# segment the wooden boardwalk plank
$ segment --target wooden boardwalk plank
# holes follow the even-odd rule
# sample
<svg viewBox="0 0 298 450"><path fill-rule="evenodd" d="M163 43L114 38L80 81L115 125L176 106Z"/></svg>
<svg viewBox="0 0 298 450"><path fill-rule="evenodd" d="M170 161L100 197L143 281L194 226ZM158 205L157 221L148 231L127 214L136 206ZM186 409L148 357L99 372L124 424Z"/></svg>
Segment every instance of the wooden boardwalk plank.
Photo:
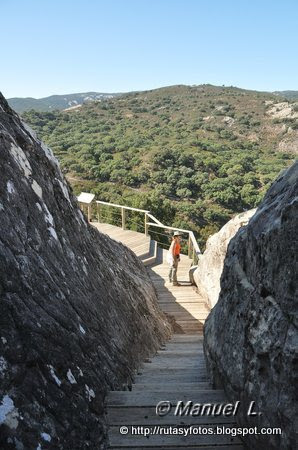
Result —
<svg viewBox="0 0 298 450"><path fill-rule="evenodd" d="M132 449L138 446L160 448L166 449L170 446L175 446L179 448L186 449L195 445L197 446L201 444L212 446L225 444L228 445L240 444L241 442L239 438L224 434L214 434L196 435L194 434L186 436L176 435L168 435L160 434L144 436L140 435L133 435L130 433L124 436L119 433L119 426L111 426L109 433L109 438L111 446L125 446ZM218 425L210 424L210 429L215 427ZM226 423L225 428L230 426L233 424Z"/></svg>
<svg viewBox="0 0 298 450"><path fill-rule="evenodd" d="M183 448L187 449L188 448L192 450L243 450L243 446L239 444L235 444L231 443L227 445L223 444L223 445L218 444L211 446L207 446L203 445L201 446L193 445L185 447L171 446L164 447L150 446L145 446L147 447L141 446L133 447L133 450L147 450L154 449L158 448L162 450L182 450ZM114 450L120 450L127 449L131 450L131 447L127 447L123 446L122 447L115 446L111 447L108 447Z"/></svg>
<svg viewBox="0 0 298 450"><path fill-rule="evenodd" d="M164 383L149 383L143 384L141 383L133 385L133 391L142 391L145 389L156 392L161 391L165 394L170 391L174 390L178 392L185 391L185 392L189 391L193 392L194 388L200 390L208 390L212 389L210 382L196 382L196 386L193 385L193 383L181 383L170 386L167 382Z"/></svg>
<svg viewBox="0 0 298 450"><path fill-rule="evenodd" d="M223 423L234 423L235 419L233 417L213 416L199 416L195 417L189 416L175 416L173 413L165 416L160 416L156 415L156 407L114 407L108 409L107 419L109 424L114 425L176 425L189 425Z"/></svg>
<svg viewBox="0 0 298 450"><path fill-rule="evenodd" d="M154 407L159 402L165 399L164 393L159 391L153 392L143 391L145 392L137 392L133 391L111 391L107 398L107 404L109 407L114 406L134 406L145 407L149 406ZM208 390L196 391L194 390L190 396L190 392L167 392L167 400L171 402L174 406L179 401L186 402L190 400L196 403L216 403L224 401L226 398L222 390Z"/></svg>

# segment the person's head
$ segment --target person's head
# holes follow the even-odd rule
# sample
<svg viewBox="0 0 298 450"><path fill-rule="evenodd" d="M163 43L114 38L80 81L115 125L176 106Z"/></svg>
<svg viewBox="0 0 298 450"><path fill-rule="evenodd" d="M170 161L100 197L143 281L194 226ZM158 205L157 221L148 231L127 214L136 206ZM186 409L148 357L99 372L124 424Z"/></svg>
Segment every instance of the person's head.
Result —
<svg viewBox="0 0 298 450"><path fill-rule="evenodd" d="M173 239L177 241L181 241L181 234L177 231L175 231L173 235Z"/></svg>

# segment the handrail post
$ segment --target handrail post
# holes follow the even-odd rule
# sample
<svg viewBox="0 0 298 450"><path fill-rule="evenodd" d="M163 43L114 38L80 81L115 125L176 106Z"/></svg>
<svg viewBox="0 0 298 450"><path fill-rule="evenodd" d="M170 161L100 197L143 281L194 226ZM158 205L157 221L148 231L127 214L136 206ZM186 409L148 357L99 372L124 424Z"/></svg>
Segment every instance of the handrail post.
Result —
<svg viewBox="0 0 298 450"><path fill-rule="evenodd" d="M88 214L88 222L91 222L91 208L89 204L87 208Z"/></svg>
<svg viewBox="0 0 298 450"><path fill-rule="evenodd" d="M191 238L189 233L188 242L188 257L191 258L191 252L192 254L191 249L191 245L192 243Z"/></svg>
<svg viewBox="0 0 298 450"><path fill-rule="evenodd" d="M122 223L122 229L125 230L126 228L126 212L125 208L122 207L121 209Z"/></svg>
<svg viewBox="0 0 298 450"><path fill-rule="evenodd" d="M148 223L147 225L148 221L148 217L146 212L144 215L144 217L145 223L144 221L145 227L145 235L148 236Z"/></svg>
<svg viewBox="0 0 298 450"><path fill-rule="evenodd" d="M98 224L100 221L100 206L98 202L97 204L97 218Z"/></svg>

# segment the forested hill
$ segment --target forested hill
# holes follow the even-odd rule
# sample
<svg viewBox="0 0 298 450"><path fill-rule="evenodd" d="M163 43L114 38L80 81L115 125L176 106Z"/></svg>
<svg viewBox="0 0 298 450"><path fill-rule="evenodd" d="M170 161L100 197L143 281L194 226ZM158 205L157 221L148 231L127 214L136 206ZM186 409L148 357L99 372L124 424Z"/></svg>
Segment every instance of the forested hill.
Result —
<svg viewBox="0 0 298 450"><path fill-rule="evenodd" d="M297 100L298 98L298 91L291 90L287 90L285 91L275 91L274 94L278 95L290 100Z"/></svg>
<svg viewBox="0 0 298 450"><path fill-rule="evenodd" d="M203 85L199 86L176 86L131 94L85 105L78 109L66 112L43 113L31 111L23 114L24 119L36 130L41 138L53 149L76 192L82 189L95 192L103 199L149 209L162 220L173 225L194 229L202 243L208 235L214 232L234 214L256 206L277 174L293 161L298 145L297 129L298 103L287 101L272 94L242 90L237 88Z"/></svg>

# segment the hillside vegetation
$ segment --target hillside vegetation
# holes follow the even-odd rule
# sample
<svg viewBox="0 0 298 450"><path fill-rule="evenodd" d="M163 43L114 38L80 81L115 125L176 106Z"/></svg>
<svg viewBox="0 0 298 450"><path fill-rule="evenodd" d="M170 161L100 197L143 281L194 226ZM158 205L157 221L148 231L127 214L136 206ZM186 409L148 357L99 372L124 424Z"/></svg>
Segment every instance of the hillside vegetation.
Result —
<svg viewBox="0 0 298 450"><path fill-rule="evenodd" d="M297 103L287 102L276 95L233 88L204 85L194 87L176 86L131 94L85 105L74 111L44 113L32 111L23 114L24 119L37 131L39 136L52 148L76 193L82 190L92 191L101 199L148 209L165 223L194 230L202 244L209 235L218 230L233 214L257 206L274 178L294 160L293 152L297 146Z"/></svg>
<svg viewBox="0 0 298 450"><path fill-rule="evenodd" d="M288 90L284 91L275 91L274 94L279 95L287 99L292 100L297 100L298 98L298 91L291 90Z"/></svg>

